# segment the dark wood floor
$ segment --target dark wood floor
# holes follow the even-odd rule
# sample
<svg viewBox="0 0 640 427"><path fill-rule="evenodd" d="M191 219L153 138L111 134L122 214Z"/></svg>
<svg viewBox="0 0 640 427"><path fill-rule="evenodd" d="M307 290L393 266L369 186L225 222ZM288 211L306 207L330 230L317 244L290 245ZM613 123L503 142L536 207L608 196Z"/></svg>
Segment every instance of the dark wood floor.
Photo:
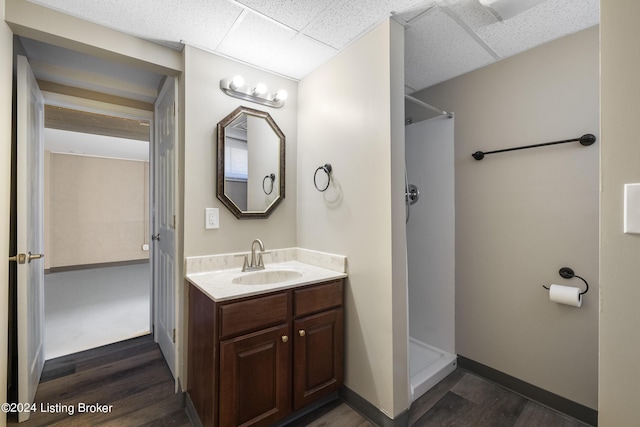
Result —
<svg viewBox="0 0 640 427"><path fill-rule="evenodd" d="M27 427L58 425L65 426L191 426L183 407L182 402L174 392L174 381L158 347L148 335L142 337L47 361L35 399L37 412L32 413L30 420L19 425ZM100 404L107 413L77 413L82 404L91 405ZM73 416L66 410L59 413L41 412L41 409L60 404L62 409L73 408Z"/></svg>
<svg viewBox="0 0 640 427"><path fill-rule="evenodd" d="M582 427L587 425L526 399L495 384L461 369L459 368L411 405L409 416L409 427L441 427L446 426L469 427L489 426L494 427ZM318 409L313 420L308 420L303 425L307 427L329 426L334 427L368 427L374 425L343 403L337 403L333 407Z"/></svg>
<svg viewBox="0 0 640 427"><path fill-rule="evenodd" d="M30 420L20 425L27 427L52 426L191 426L182 401L174 392L173 379L158 347L149 335L123 342L47 361L36 397L37 412L33 413ZM438 426L563 427L585 427L580 422L537 404L459 368L415 402L410 409L409 425L413 427ZM315 411L293 423L288 427L365 427L374 425L347 405L337 401ZM112 405L106 413L78 413L79 404L96 405ZM65 410L59 413L41 412L41 408L58 404L75 409L72 416Z"/></svg>
<svg viewBox="0 0 640 427"><path fill-rule="evenodd" d="M434 426L468 426L561 427L582 427L587 425L540 405L491 382L463 370L458 369L450 375L414 403L411 408L409 423L413 427Z"/></svg>

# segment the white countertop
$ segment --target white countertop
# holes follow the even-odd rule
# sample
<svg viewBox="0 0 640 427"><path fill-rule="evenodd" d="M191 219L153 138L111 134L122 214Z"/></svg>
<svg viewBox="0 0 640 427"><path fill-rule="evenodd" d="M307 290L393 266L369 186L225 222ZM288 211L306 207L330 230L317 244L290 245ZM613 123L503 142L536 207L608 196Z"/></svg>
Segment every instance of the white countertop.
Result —
<svg viewBox="0 0 640 427"><path fill-rule="evenodd" d="M291 270L299 272L302 276L291 280L270 284L236 284L231 282L235 277L250 275L257 272L241 272L241 268L237 268L215 271L187 274L186 279L215 301L224 301L237 298L255 295L312 284L348 277L346 273L331 270L296 261L289 261L280 263L273 263L265 265L265 270L259 271L270 271Z"/></svg>

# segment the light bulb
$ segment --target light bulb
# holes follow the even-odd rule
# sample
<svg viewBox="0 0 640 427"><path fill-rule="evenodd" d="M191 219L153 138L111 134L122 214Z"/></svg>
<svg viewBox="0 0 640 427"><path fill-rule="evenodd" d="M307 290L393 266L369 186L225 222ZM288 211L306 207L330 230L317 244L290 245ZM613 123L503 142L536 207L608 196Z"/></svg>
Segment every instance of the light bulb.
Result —
<svg viewBox="0 0 640 427"><path fill-rule="evenodd" d="M230 87L232 90L236 90L244 86L244 79L241 75L235 75L230 83Z"/></svg>
<svg viewBox="0 0 640 427"><path fill-rule="evenodd" d="M254 95L262 96L262 95L266 94L267 90L267 86L263 83L258 83L254 89L254 92L253 90Z"/></svg>
<svg viewBox="0 0 640 427"><path fill-rule="evenodd" d="M276 94L274 99L277 101L284 101L287 99L288 95L288 93L284 90L279 90Z"/></svg>

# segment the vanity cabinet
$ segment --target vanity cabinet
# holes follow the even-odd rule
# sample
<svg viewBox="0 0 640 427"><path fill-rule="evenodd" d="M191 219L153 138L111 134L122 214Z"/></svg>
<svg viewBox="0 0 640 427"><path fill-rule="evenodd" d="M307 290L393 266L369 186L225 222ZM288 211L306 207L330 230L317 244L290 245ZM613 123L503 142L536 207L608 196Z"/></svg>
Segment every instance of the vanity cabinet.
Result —
<svg viewBox="0 0 640 427"><path fill-rule="evenodd" d="M324 285L294 290L293 294L294 302L294 346L293 403L293 409L297 410L337 390L342 383L344 371L343 354L343 309L342 280Z"/></svg>
<svg viewBox="0 0 640 427"><path fill-rule="evenodd" d="M203 426L268 426L298 410L337 391L342 384L344 371L343 354L343 279L276 292L263 295L221 302L215 302L193 284L189 288L189 308L188 395Z"/></svg>

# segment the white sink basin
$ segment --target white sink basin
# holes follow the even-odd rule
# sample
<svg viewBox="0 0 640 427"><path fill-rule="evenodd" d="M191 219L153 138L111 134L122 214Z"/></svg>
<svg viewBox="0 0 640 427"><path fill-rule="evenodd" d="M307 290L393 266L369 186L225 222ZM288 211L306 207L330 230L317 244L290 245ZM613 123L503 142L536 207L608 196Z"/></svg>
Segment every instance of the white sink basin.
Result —
<svg viewBox="0 0 640 427"><path fill-rule="evenodd" d="M232 279L232 284L253 285L260 285L281 283L300 278L302 277L302 273L294 270L261 270L261 271L245 273Z"/></svg>

